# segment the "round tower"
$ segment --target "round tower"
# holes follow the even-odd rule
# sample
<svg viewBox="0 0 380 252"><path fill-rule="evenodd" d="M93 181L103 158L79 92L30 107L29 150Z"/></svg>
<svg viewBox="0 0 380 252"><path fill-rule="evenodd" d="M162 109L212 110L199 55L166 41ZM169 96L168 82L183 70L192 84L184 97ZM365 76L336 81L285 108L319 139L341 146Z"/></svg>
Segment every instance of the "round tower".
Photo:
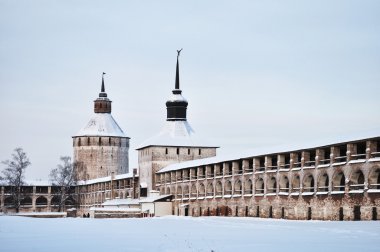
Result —
<svg viewBox="0 0 380 252"><path fill-rule="evenodd" d="M99 96L94 102L94 115L90 120L73 138L74 160L79 177L80 180L86 180L109 176L113 173L115 174L121 174L128 173L129 169L129 137L126 136L111 114L111 105L112 101L107 98L107 93L105 92L104 77L104 72L102 78L101 93L100 91Z"/></svg>

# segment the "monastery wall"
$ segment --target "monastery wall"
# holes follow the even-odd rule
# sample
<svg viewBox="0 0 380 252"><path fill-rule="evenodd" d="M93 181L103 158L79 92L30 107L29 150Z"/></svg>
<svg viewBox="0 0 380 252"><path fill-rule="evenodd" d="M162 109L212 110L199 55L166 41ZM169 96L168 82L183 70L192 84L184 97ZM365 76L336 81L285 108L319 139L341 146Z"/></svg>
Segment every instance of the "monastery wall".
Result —
<svg viewBox="0 0 380 252"><path fill-rule="evenodd" d="M208 163L194 167L190 166L158 173L156 177L156 185L161 194L171 194L175 195L173 210L175 214L198 216L202 215L235 216L252 216L272 218L333 220L349 220L360 219L365 220L378 219L380 212L380 142L379 138L348 143L339 143L335 145L284 153L276 153L214 163Z"/></svg>

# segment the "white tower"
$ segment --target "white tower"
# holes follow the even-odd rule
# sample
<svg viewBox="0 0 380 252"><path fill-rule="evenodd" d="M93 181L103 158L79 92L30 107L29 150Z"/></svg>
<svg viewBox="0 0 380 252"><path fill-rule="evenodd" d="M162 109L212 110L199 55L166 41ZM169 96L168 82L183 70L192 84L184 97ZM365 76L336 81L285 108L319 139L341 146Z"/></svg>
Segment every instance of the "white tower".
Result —
<svg viewBox="0 0 380 252"><path fill-rule="evenodd" d="M101 91L98 98L94 102L94 110L95 114L86 125L73 137L74 161L78 170L80 179L84 180L93 179L101 177L109 176L113 173L118 174L128 173L129 167L129 137L127 137L111 115L111 102L107 97L104 85L104 74L103 72Z"/></svg>

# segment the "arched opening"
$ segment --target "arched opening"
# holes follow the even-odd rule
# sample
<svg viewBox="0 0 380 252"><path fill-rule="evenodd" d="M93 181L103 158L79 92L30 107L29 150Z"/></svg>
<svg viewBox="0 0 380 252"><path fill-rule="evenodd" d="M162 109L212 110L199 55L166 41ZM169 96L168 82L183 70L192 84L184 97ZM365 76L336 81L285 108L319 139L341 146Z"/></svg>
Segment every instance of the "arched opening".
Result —
<svg viewBox="0 0 380 252"><path fill-rule="evenodd" d="M14 206L14 202L12 197L8 197L4 199L4 206L6 207L10 207Z"/></svg>
<svg viewBox="0 0 380 252"><path fill-rule="evenodd" d="M350 186L350 190L363 190L364 188L364 183L365 181L363 172L360 169L353 174L351 178L352 184Z"/></svg>
<svg viewBox="0 0 380 252"><path fill-rule="evenodd" d="M64 204L65 202L65 206L74 206L75 202L76 201L72 198L74 197L69 196L65 201Z"/></svg>
<svg viewBox="0 0 380 252"><path fill-rule="evenodd" d="M195 184L192 184L191 189L191 197L197 197L197 188Z"/></svg>
<svg viewBox="0 0 380 252"><path fill-rule="evenodd" d="M232 185L230 181L226 181L225 184L225 188L224 195L231 195L232 193Z"/></svg>
<svg viewBox="0 0 380 252"><path fill-rule="evenodd" d="M293 177L292 182L292 191L295 192L300 192L300 179L299 175L297 175Z"/></svg>
<svg viewBox="0 0 380 252"><path fill-rule="evenodd" d="M199 186L198 192L198 196L200 197L204 197L205 195L205 187L203 183L202 182Z"/></svg>
<svg viewBox="0 0 380 252"><path fill-rule="evenodd" d="M171 190L170 187L167 187L166 190L166 194L169 195L170 195Z"/></svg>
<svg viewBox="0 0 380 252"><path fill-rule="evenodd" d="M222 185L222 184L219 180L216 184L216 194L217 196L221 196L223 192Z"/></svg>
<svg viewBox="0 0 380 252"><path fill-rule="evenodd" d="M20 204L22 205L20 206L26 206L24 207L32 206L32 198L28 196L26 197L25 198L21 200Z"/></svg>
<svg viewBox="0 0 380 252"><path fill-rule="evenodd" d="M323 173L323 175L319 177L318 186L318 191L321 192L327 192L329 188L328 189L329 185L329 178L326 172L324 175Z"/></svg>
<svg viewBox="0 0 380 252"><path fill-rule="evenodd" d="M177 196L178 198L182 198L182 187L181 186L177 186Z"/></svg>
<svg viewBox="0 0 380 252"><path fill-rule="evenodd" d="M185 185L183 191L184 198L189 198L189 186L187 185Z"/></svg>
<svg viewBox="0 0 380 252"><path fill-rule="evenodd" d="M314 192L314 179L312 175L308 175L305 179L303 185L304 192Z"/></svg>
<svg viewBox="0 0 380 252"><path fill-rule="evenodd" d="M369 173L368 181L369 183L369 189L380 189L380 168L377 169Z"/></svg>
<svg viewBox="0 0 380 252"><path fill-rule="evenodd" d="M58 206L60 204L60 200L58 196L54 196L51 200L51 205L56 206Z"/></svg>
<svg viewBox="0 0 380 252"><path fill-rule="evenodd" d="M334 176L332 181L333 185L332 191L344 191L345 189L345 177L343 173L344 172L340 172Z"/></svg>
<svg viewBox="0 0 380 252"><path fill-rule="evenodd" d="M263 178L259 178L256 182L255 191L256 194L263 194L264 192L264 183Z"/></svg>
<svg viewBox="0 0 380 252"><path fill-rule="evenodd" d="M245 183L244 189L245 188L244 194L252 194L253 192L253 184L251 179L248 179Z"/></svg>
<svg viewBox="0 0 380 252"><path fill-rule="evenodd" d="M282 176L280 179L280 192L288 193L290 188L289 187L289 180L287 176Z"/></svg>
<svg viewBox="0 0 380 252"><path fill-rule="evenodd" d="M211 183L210 182L207 186L207 196L213 196L214 194L213 184ZM221 190L221 183L220 185L220 192Z"/></svg>
<svg viewBox="0 0 380 252"><path fill-rule="evenodd" d="M242 194L242 184L240 180L238 180L235 182L234 189L234 194Z"/></svg>
<svg viewBox="0 0 380 252"><path fill-rule="evenodd" d="M42 196L41 196L37 198L36 201L36 206L46 206L47 204L47 198Z"/></svg>
<svg viewBox="0 0 380 252"><path fill-rule="evenodd" d="M268 180L268 184L267 193L276 193L277 184L276 179L275 177L271 177L269 181Z"/></svg>

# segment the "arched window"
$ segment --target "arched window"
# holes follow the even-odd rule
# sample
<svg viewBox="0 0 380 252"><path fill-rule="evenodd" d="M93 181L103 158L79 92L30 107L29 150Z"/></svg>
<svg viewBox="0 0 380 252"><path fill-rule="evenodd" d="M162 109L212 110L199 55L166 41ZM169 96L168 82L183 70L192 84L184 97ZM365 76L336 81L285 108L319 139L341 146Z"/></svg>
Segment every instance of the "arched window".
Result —
<svg viewBox="0 0 380 252"><path fill-rule="evenodd" d="M263 178L259 178L256 182L255 191L256 194L263 194L264 192L264 182Z"/></svg>
<svg viewBox="0 0 380 252"><path fill-rule="evenodd" d="M224 196L225 195L231 195L232 193L232 185L230 181L226 181L225 184Z"/></svg>
<svg viewBox="0 0 380 252"><path fill-rule="evenodd" d="M7 207L12 207L14 205L14 201L12 197L8 197L4 199L4 206Z"/></svg>
<svg viewBox="0 0 380 252"><path fill-rule="evenodd" d="M333 185L332 191L344 191L345 189L345 177L343 173L344 172L340 172L334 176L332 181Z"/></svg>
<svg viewBox="0 0 380 252"><path fill-rule="evenodd" d="M267 191L268 189L267 193L276 193L277 183L276 184L276 179L277 178L273 177L269 180Z"/></svg>
<svg viewBox="0 0 380 252"><path fill-rule="evenodd" d="M222 195L223 191L222 186L222 184L219 180L216 184L216 195Z"/></svg>
<svg viewBox="0 0 380 252"><path fill-rule="evenodd" d="M250 179L248 179L245 183L244 189L245 187L244 194L252 194L253 192L253 187L252 180Z"/></svg>
<svg viewBox="0 0 380 252"><path fill-rule="evenodd" d="M202 183L199 185L198 194L200 197L204 197L205 193L205 187L203 183Z"/></svg>
<svg viewBox="0 0 380 252"><path fill-rule="evenodd" d="M310 175L306 177L304 181L304 192L314 192L314 179L312 175Z"/></svg>
<svg viewBox="0 0 380 252"><path fill-rule="evenodd" d="M364 176L361 170L359 170L355 172L352 177L353 184L350 187L351 190L363 190L364 188Z"/></svg>
<svg viewBox="0 0 380 252"><path fill-rule="evenodd" d="M283 192L288 193L290 189L289 186L289 180L287 176L282 176L280 180L280 192Z"/></svg>
<svg viewBox="0 0 380 252"><path fill-rule="evenodd" d="M292 182L292 188L293 192L299 192L300 190L300 177L297 175L293 177Z"/></svg>
<svg viewBox="0 0 380 252"><path fill-rule="evenodd" d="M234 189L234 194L242 194L242 184L240 180L238 180L235 182Z"/></svg>
<svg viewBox="0 0 380 252"><path fill-rule="evenodd" d="M39 206L46 206L47 204L47 198L42 196L41 196L37 198L36 201L36 205Z"/></svg>
<svg viewBox="0 0 380 252"><path fill-rule="evenodd" d="M327 192L328 190L329 182L329 178L327 174L328 173L326 173L321 176L320 177L318 183L318 191L323 192Z"/></svg>
<svg viewBox="0 0 380 252"><path fill-rule="evenodd" d="M213 196L214 194L214 190L213 185L212 183L208 183L207 188L207 196ZM222 186L220 182L219 181L220 191L220 195L222 192Z"/></svg>
<svg viewBox="0 0 380 252"><path fill-rule="evenodd" d="M185 185L183 190L183 194L185 198L188 198L189 196L189 186L187 185Z"/></svg>
<svg viewBox="0 0 380 252"><path fill-rule="evenodd" d="M31 206L32 204L32 198L28 196L29 197L25 197L25 198L20 201L22 202L20 202L22 206Z"/></svg>
<svg viewBox="0 0 380 252"><path fill-rule="evenodd" d="M369 185L369 189L380 189L380 168L374 170L369 173L368 179Z"/></svg>
<svg viewBox="0 0 380 252"><path fill-rule="evenodd" d="M196 197L197 195L197 188L195 184L192 184L191 189L191 197Z"/></svg>
<svg viewBox="0 0 380 252"><path fill-rule="evenodd" d="M181 186L177 186L177 197L180 198L182 197L182 187Z"/></svg>

